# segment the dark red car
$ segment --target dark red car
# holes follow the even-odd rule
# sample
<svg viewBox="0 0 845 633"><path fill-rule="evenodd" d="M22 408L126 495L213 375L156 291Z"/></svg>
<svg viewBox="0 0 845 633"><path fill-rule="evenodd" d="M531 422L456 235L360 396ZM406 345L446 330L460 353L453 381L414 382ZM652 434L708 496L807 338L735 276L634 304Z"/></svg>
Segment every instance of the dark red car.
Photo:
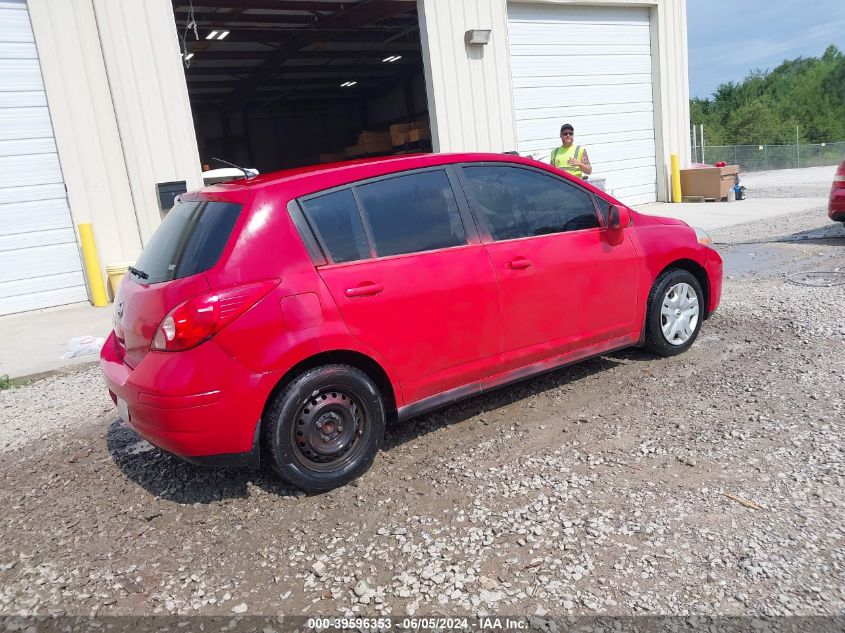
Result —
<svg viewBox="0 0 845 633"><path fill-rule="evenodd" d="M831 220L845 223L845 160L843 160L838 167L835 175L830 194L828 211Z"/></svg>
<svg viewBox="0 0 845 633"><path fill-rule="evenodd" d="M723 263L703 234L676 220L638 214L592 186L533 160L504 155L463 154L404 157L311 167L217 185L182 196L151 239L116 298L114 331L101 351L101 365L112 397L129 426L158 447L194 462L220 465L258 464L260 455L287 480L306 490L325 490L347 482L367 470L380 446L387 421L406 418L554 368L624 347L642 345L662 356L686 351L720 300Z"/></svg>

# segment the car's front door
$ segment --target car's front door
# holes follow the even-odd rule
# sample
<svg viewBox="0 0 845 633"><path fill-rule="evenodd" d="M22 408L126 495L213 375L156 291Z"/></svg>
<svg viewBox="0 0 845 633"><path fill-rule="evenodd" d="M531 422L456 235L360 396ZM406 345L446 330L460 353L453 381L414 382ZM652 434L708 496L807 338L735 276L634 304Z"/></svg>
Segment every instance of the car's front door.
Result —
<svg viewBox="0 0 845 633"><path fill-rule="evenodd" d="M585 189L539 169L523 166L488 163L463 166L462 178L482 228L482 236L498 276L501 294L503 329L503 369L508 369L614 340L637 331L635 321L638 277L637 254L629 239L611 240L594 203L592 194Z"/></svg>
<svg viewBox="0 0 845 633"><path fill-rule="evenodd" d="M406 404L490 375L497 364L501 341L498 282L487 252L479 240L465 200L457 198L447 167L395 175L302 200L302 205L331 261L318 270L331 292L352 335L385 357L399 378Z"/></svg>

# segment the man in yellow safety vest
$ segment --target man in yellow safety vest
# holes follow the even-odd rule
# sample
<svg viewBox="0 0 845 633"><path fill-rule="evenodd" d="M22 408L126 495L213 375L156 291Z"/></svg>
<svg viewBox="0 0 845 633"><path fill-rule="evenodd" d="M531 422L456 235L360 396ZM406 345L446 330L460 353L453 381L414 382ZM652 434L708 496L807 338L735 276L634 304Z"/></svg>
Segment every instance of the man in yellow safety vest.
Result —
<svg viewBox="0 0 845 633"><path fill-rule="evenodd" d="M588 175L592 173L592 168L586 150L581 146L574 144L574 129L571 124L567 123L561 127L560 133L562 146L555 149L552 153L550 159L550 164L563 170L579 178L586 179Z"/></svg>

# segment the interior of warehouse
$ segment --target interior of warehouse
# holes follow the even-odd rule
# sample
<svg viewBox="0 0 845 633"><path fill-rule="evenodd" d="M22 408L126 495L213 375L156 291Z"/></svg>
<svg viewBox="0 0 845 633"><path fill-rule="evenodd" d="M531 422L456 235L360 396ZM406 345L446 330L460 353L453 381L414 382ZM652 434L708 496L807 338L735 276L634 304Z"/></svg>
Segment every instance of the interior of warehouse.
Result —
<svg viewBox="0 0 845 633"><path fill-rule="evenodd" d="M203 170L222 167L213 157L263 172L360 157L432 151L416 1L376 0L172 0L177 33Z"/></svg>

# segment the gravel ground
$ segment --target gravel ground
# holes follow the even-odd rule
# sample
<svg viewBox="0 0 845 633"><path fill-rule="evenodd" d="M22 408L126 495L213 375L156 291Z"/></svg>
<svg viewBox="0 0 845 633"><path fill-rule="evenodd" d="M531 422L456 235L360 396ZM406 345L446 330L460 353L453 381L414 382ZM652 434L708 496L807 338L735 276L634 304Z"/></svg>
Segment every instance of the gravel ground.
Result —
<svg viewBox="0 0 845 633"><path fill-rule="evenodd" d="M0 614L393 614L471 614L487 612L548 615L644 614L811 615L845 613L845 459L843 439L845 362L845 286L815 287L790 283L787 272L845 270L845 230L817 210L714 232L727 265L723 303L688 354L659 360L634 349L608 355L394 426L372 470L356 483L326 494L309 496L286 488L272 476L245 470L215 470L191 466L148 445L117 418L95 368L0 393ZM812 284L831 279L802 273L793 279Z"/></svg>
<svg viewBox="0 0 845 633"><path fill-rule="evenodd" d="M837 167L833 166L740 173L741 184L747 188L749 197L791 198L798 197L822 197L827 198Z"/></svg>

